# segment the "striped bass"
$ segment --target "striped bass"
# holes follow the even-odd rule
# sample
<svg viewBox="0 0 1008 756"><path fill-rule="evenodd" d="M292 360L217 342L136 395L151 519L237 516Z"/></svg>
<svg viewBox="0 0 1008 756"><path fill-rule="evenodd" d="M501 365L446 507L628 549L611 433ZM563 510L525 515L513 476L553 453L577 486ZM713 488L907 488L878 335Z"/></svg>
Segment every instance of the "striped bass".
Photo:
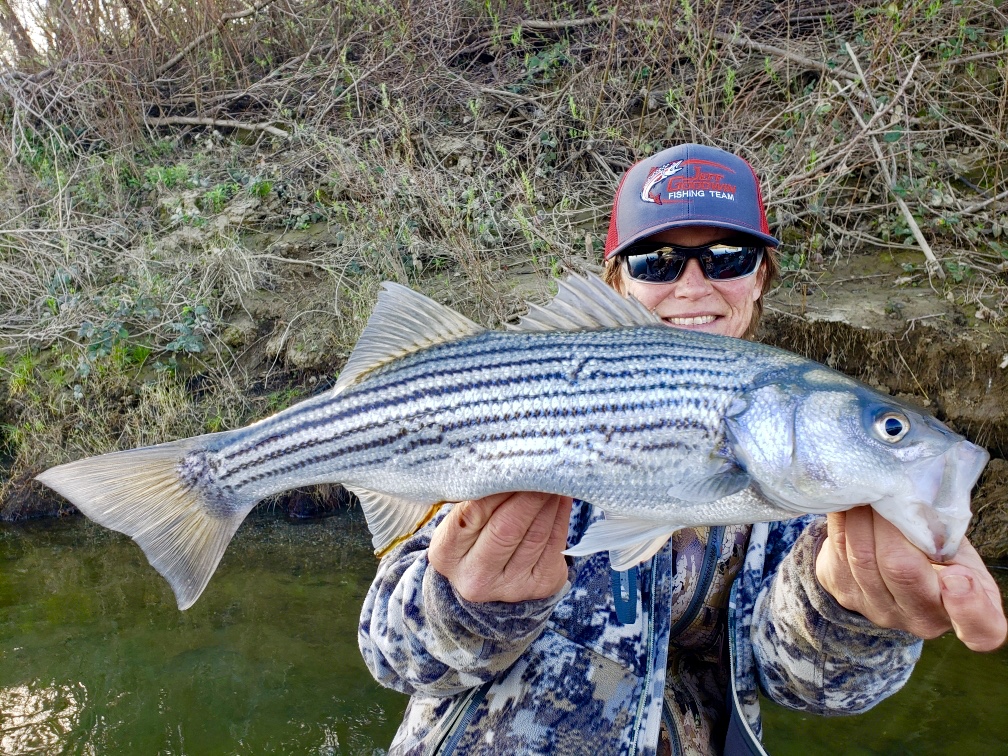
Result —
<svg viewBox="0 0 1008 756"><path fill-rule="evenodd" d="M568 553L578 556L608 549L614 568L623 569L651 557L680 527L747 523L842 510L869 503L935 561L953 556L968 526L970 492L989 455L929 416L815 362L756 342L669 328L635 300L623 298L597 278L570 277L548 307L533 307L517 326L505 332L487 330L446 307L403 286L386 282L362 336L333 389L243 428L79 460L46 470L38 479L66 497L92 520L133 537L172 587L182 610L200 596L242 519L266 496L310 484L341 483L359 496L379 554L419 529L442 504L511 491L541 491L589 500L606 513Z"/></svg>

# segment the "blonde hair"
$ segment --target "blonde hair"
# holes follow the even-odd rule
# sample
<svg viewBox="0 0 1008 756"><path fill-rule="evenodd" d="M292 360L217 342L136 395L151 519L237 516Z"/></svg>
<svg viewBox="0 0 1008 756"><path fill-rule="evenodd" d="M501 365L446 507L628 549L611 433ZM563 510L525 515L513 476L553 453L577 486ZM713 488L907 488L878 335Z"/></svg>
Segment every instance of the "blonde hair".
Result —
<svg viewBox="0 0 1008 756"><path fill-rule="evenodd" d="M751 321L742 338L750 339L754 337L763 313L765 295L771 288L780 275L780 264L775 247L767 247L761 263L764 273L760 296L753 304L753 313ZM617 254L604 263L603 279L611 287L626 296L622 272L623 268L623 257Z"/></svg>

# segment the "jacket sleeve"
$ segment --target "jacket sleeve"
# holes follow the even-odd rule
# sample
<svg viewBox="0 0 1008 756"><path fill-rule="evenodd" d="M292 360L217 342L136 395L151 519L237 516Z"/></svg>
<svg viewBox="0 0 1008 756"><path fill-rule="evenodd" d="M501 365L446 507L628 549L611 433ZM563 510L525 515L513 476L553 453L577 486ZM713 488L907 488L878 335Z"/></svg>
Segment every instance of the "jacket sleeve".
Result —
<svg viewBox="0 0 1008 756"><path fill-rule="evenodd" d="M411 695L449 696L480 685L509 668L542 632L553 610L570 588L572 579L555 595L546 599L515 603L496 602L474 603L462 599L448 580L429 565L426 552L433 532L443 513L382 559L363 606L358 635L360 649L366 664L378 683Z"/></svg>
<svg viewBox="0 0 1008 756"><path fill-rule="evenodd" d="M859 614L843 608L820 584L815 574L815 558L826 536L826 518L810 516L771 526L766 553L767 567L754 609L751 638L762 689L775 701L788 707L823 714L853 714L863 712L899 690L907 680L921 652L922 641L908 632L878 627Z"/></svg>

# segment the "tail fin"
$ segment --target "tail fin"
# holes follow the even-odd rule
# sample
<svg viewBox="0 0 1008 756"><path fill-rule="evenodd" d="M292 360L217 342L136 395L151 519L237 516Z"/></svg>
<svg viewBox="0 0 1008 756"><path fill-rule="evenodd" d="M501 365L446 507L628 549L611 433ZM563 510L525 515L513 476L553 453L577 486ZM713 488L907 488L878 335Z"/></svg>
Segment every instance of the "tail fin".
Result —
<svg viewBox="0 0 1008 756"><path fill-rule="evenodd" d="M229 501L227 492L184 480L179 475L180 464L188 452L197 451L201 437L88 458L51 468L36 478L64 496L95 522L130 536L140 545L153 567L169 581L181 610L189 608L202 593L237 528L256 502Z"/></svg>

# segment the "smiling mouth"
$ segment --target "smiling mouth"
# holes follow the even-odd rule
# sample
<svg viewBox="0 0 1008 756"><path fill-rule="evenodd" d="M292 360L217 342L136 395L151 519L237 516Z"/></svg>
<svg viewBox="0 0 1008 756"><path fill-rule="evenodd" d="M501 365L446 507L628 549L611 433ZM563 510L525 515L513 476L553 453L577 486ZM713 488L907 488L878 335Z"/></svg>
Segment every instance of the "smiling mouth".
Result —
<svg viewBox="0 0 1008 756"><path fill-rule="evenodd" d="M691 326L708 324L714 322L718 317L714 315L702 315L691 317L668 317L663 319L667 324L674 326Z"/></svg>

